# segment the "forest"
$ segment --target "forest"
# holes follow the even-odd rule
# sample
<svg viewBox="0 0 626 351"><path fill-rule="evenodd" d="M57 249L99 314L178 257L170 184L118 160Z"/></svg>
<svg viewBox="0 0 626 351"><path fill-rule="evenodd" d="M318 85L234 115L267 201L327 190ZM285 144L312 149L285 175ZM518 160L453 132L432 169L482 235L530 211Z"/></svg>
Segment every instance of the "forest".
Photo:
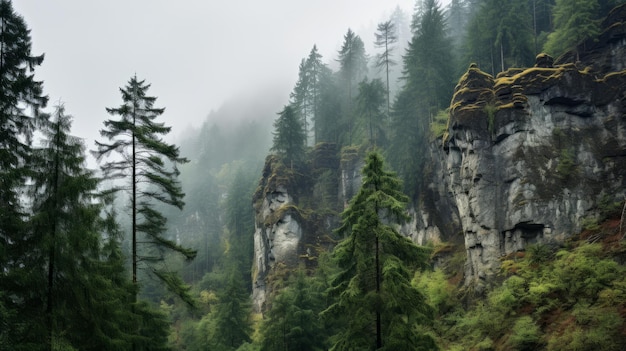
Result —
<svg viewBox="0 0 626 351"><path fill-rule="evenodd" d="M115 106L103 106L110 118L97 128L101 136L94 145L85 145L79 135L72 134L72 116L61 101L52 104L35 72L44 63L44 53L33 53L28 20L15 11L11 0L0 0L0 272L0 350L622 350L626 345L626 266L614 258L625 251L624 243L586 239L621 227L622 203L608 201L602 205L603 219L585 224L585 231L560 248L537 244L516 255L502 258L502 272L491 290L478 294L462 284L465 252L441 243L417 245L397 229L407 218L407 206L421 202L430 168L426 149L447 135L450 103L458 81L472 63L491 76L516 67L532 67L538 54L575 55L580 43L600 34L600 24L620 0L452 0L444 7L436 0L416 0L413 14L397 9L365 39L350 29L337 34L343 44L334 57L322 57L315 42L301 60L291 94L277 102L246 95L246 105L234 100L211 112L202 126L169 143L171 128L159 119L167 112L150 90L150 77L131 76L119 90L121 98ZM268 176L300 188L310 180L317 149L361 157L362 184L350 199L338 199L337 165L314 174L327 183L313 193L298 193L298 205L287 209L296 218L332 218L330 227L316 228L330 243L314 259L302 259L295 269L277 269L271 277L272 290L261 309L253 307L255 210L261 201L261 178ZM450 254L445 264L433 263L440 253ZM98 169L87 168L87 157L96 158ZM261 116L274 116L273 125L266 125ZM236 123L226 123L230 116L241 116Z"/></svg>

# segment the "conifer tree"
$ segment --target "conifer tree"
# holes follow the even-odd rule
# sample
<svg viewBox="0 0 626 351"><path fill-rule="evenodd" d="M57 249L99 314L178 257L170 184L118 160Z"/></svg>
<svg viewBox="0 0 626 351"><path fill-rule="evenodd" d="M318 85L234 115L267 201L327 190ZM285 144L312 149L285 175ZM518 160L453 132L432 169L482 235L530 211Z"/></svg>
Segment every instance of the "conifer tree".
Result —
<svg viewBox="0 0 626 351"><path fill-rule="evenodd" d="M288 285L276 296L272 303L262 327L263 340L261 350L289 350L312 351L325 349L324 336L325 332L318 317L322 304L321 293L317 290L312 278L307 277L303 269L299 269L295 274L295 278L291 278Z"/></svg>
<svg viewBox="0 0 626 351"><path fill-rule="evenodd" d="M385 102L385 88L381 79L374 79L371 81L364 80L359 85L359 92L356 99L357 105L357 110L359 114L361 123L365 129L368 142L372 145L380 146L384 146L387 128L386 125L386 116L381 110Z"/></svg>
<svg viewBox="0 0 626 351"><path fill-rule="evenodd" d="M320 83L319 100L317 103L315 122L315 138L316 142L339 142L340 132L337 122L340 120L341 112L341 99L336 77L328 66L321 66L320 77Z"/></svg>
<svg viewBox="0 0 626 351"><path fill-rule="evenodd" d="M333 260L340 270L331 282L330 293L335 299L328 309L323 312L324 316L339 320L342 324L338 333L331 338L333 350L436 350L433 339L419 330L419 326L429 323L432 319L432 312L421 292L411 285L412 268L425 267L428 259L426 250L417 246L397 231L395 221L406 219L405 206L408 198L402 193L400 181L395 174L385 170L383 158L376 152L372 152L367 156L363 174L363 185L342 215L342 223L337 232L345 237L335 248L332 254Z"/></svg>
<svg viewBox="0 0 626 351"><path fill-rule="evenodd" d="M163 250L170 250L181 254L188 259L194 259L196 251L180 246L175 241L162 236L166 229L167 219L155 207L159 204L170 205L182 210L184 205L182 189L178 180L179 171L177 165L188 162L186 158L181 157L177 146L165 142L161 137L170 133L171 129L155 119L164 113L164 108L154 108L156 97L146 95L150 85L134 76L124 88L120 88L123 104L117 108L107 108L107 112L113 116L120 116L117 120L110 119L104 122L105 128L99 133L110 142L96 142L97 150L93 152L98 160L117 154L114 158L105 162L101 167L105 178L122 181L111 188L110 192L126 191L130 202L132 259L132 280L135 285L138 281L138 269L142 268L155 275L171 290L189 304L193 303L188 293L188 288L176 274L158 265L163 259ZM139 249L141 243L143 247Z"/></svg>
<svg viewBox="0 0 626 351"><path fill-rule="evenodd" d="M211 350L222 351L236 350L241 345L245 342L250 342L251 338L252 328L250 318L251 308L251 304L248 291L240 278L241 269L233 255L226 258L226 276L223 287L218 291L217 296L219 301L216 306L214 312L209 315L214 321L214 328L209 338L208 342Z"/></svg>
<svg viewBox="0 0 626 351"><path fill-rule="evenodd" d="M31 41L30 32L24 19L14 11L11 0L0 0L0 252L0 319L0 349L9 349L18 350L22 347L28 348L28 342L45 340L45 331L37 328L32 323L44 314L40 293L45 290L45 281L33 264L34 252L43 249L26 230L24 201L20 195L27 176L27 170L25 166L29 161L33 133L38 125L46 117L39 111L47 104L47 97L43 95L42 82L35 80L34 74L35 68L43 62L44 55L35 56L31 55Z"/></svg>
<svg viewBox="0 0 626 351"><path fill-rule="evenodd" d="M403 67L404 79L404 85L396 97L391 114L390 125L390 143L387 153L391 166L397 171L404 182L405 192L415 199L418 193L425 155L423 151L427 148L429 124L432 117L441 109L446 107L449 103L453 86L452 80L453 69L451 43L446 34L446 27L443 14L436 1L432 0L425 0L425 7L420 16L414 17L418 22L412 24L415 32L404 57Z"/></svg>
<svg viewBox="0 0 626 351"><path fill-rule="evenodd" d="M393 22L390 19L389 21L378 24L377 31L375 34L376 39L374 43L377 48L383 48L383 52L377 55L376 67L380 68L384 68L385 72L386 82L387 110L387 117L390 113L390 68L398 63L393 58L394 45L398 39L395 26Z"/></svg>
<svg viewBox="0 0 626 351"><path fill-rule="evenodd" d="M316 45L314 45L307 58L302 60L299 69L299 75L298 80L291 95L291 104L301 118L302 122L307 138L307 145L309 145L310 133L313 130L313 143L317 142L318 138L318 130L315 124L317 117L319 108L321 88L321 82L323 71L326 68L322 61L322 57L319 53Z"/></svg>
<svg viewBox="0 0 626 351"><path fill-rule="evenodd" d="M305 141L308 145L308 136L310 125L309 127L310 120L311 102L309 98L309 75L307 71L306 59L302 59L299 68L298 80L294 89L290 96L291 98L291 104L302 120L302 126L306 136L307 136Z"/></svg>
<svg viewBox="0 0 626 351"><path fill-rule="evenodd" d="M554 24L554 31L548 35L548 39L545 45L544 50L555 56L561 55L566 51L574 48L582 41L599 33L600 20L598 16L599 8L599 4L597 0L557 0L553 10Z"/></svg>
<svg viewBox="0 0 626 351"><path fill-rule="evenodd" d="M342 89L342 103L341 107L342 119L341 127L344 135L343 142L351 145L354 131L354 111L353 100L357 92L358 83L367 75L367 57L365 51L364 44L360 37L354 33L350 28L347 32L344 36L344 41L340 50L338 60L340 66L338 74L341 82L340 85Z"/></svg>
<svg viewBox="0 0 626 351"><path fill-rule="evenodd" d="M292 106L287 105L279 114L279 117L274 121L273 144L271 150L281 157L283 161L288 167L292 167L304 160L305 154L306 134L298 117Z"/></svg>
<svg viewBox="0 0 626 351"><path fill-rule="evenodd" d="M251 275L252 277L251 267L253 266L254 248L254 212L252 208L250 199L252 198L256 187L256 175L243 167L237 170L232 180L225 203L225 224L230 235L226 238L229 242L229 246L235 248L231 254L235 260L239 262L240 267L243 267L241 271L242 280L250 290L252 287Z"/></svg>
<svg viewBox="0 0 626 351"><path fill-rule="evenodd" d="M63 105L57 105L51 121L42 128L44 138L42 147L34 150L31 164L33 213L31 221L33 235L43 248L42 259L46 267L47 284L45 302L46 328L48 332L47 342L50 347L57 335L61 334L61 321L59 317L65 311L58 311L69 302L76 302L78 297L73 295L72 286L83 284L83 277L92 273L92 260L99 260L99 235L97 226L99 219L100 206L93 200L99 183L93 172L84 168L85 164L84 147L81 140L70 135L71 117L65 114Z"/></svg>

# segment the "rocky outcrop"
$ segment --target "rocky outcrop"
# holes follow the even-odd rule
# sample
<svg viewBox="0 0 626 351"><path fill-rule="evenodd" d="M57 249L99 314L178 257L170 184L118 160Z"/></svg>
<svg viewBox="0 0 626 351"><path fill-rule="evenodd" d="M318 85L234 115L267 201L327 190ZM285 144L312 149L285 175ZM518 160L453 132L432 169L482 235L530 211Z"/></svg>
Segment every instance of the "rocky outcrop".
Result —
<svg viewBox="0 0 626 351"><path fill-rule="evenodd" d="M336 145L328 143L317 145L311 153L309 163L286 167L279 157L271 155L267 158L261 179L253 199L255 214L253 283L253 307L258 314L266 309L266 302L275 290L274 286L287 277L290 272L302 266L312 268L316 266L319 253L328 249L333 240L330 236L338 221L339 197L339 160Z"/></svg>
<svg viewBox="0 0 626 351"><path fill-rule="evenodd" d="M525 250L531 244L560 245L583 228L583 222L601 218L608 204L624 200L626 186L626 5L612 12L604 24L604 30L598 39L581 44L576 50L555 60L546 54L538 55L535 67L524 69L511 69L494 77L471 65L456 87L451 104L447 135L429 145L424 184L418 200L410 209L411 220L403 225L402 232L419 244L438 243L448 252L450 247L464 247L467 257L463 276L465 285L480 293L492 282L499 271L501 258ZM254 200L256 213L254 282L253 293L255 310L261 312L268 296L272 294L272 277L284 277L285 272L301 264L314 265L318 254L332 245L332 229L337 227L339 214L360 187L363 153L359 149L346 148L340 153L334 144L320 144L315 147L303 169L288 169L274 156L269 156Z"/></svg>
<svg viewBox="0 0 626 351"><path fill-rule="evenodd" d="M553 64L549 57L540 54L536 67L525 69L513 69L493 77L472 65L457 85L450 109L449 134L444 146L445 154L442 160L445 164L447 186L459 215L467 256L464 282L480 291L499 271L500 257L525 249L529 244L536 243L559 245L580 229L583 219L596 218L601 215L603 203L623 200L626 186L626 72L622 63L626 57L616 58L611 56L625 53L624 24L608 26L614 32L601 60L599 48L592 57L602 63L595 67L581 63ZM597 67L608 67L620 70L600 71Z"/></svg>

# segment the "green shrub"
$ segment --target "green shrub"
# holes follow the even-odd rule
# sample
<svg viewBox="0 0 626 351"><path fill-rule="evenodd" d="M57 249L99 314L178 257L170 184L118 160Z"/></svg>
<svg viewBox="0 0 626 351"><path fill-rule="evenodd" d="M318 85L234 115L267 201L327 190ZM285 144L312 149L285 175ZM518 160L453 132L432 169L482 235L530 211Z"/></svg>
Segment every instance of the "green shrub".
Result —
<svg viewBox="0 0 626 351"><path fill-rule="evenodd" d="M565 148L561 150L558 164L556 168L557 177L563 180L567 180L576 175L576 166L574 154L570 149Z"/></svg>
<svg viewBox="0 0 626 351"><path fill-rule="evenodd" d="M522 351L523 350L535 350L540 339L541 335L539 326L534 322L530 316L523 316L517 319L513 327L509 342L513 349Z"/></svg>

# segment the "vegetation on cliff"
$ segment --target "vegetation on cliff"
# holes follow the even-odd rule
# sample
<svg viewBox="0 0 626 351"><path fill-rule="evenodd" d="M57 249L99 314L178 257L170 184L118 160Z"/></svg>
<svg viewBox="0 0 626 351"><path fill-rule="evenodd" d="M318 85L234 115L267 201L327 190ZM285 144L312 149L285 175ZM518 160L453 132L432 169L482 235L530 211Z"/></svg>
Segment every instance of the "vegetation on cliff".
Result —
<svg viewBox="0 0 626 351"><path fill-rule="evenodd" d="M180 157L178 147L160 139L171 129L151 120L165 112L152 106L156 98L145 96L148 86L134 77L122 91L124 104L108 111L122 120L107 120L103 135L117 140L99 144L98 155L119 151L121 159L105 164L105 175L129 179L130 198L97 192L105 183L85 167L85 151L78 137L70 137L70 122L60 104L51 118L42 110L47 106L42 83L33 77L44 57L31 55L29 28L7 0L0 0L0 275L0 349L15 350L149 350L229 350L322 349L511 350L624 350L626 321L624 205L602 189L603 178L595 182L594 215L580 220L583 231L561 245L534 244L500 259L501 268L487 290L477 291L462 284L467 252L458 242L437 242L421 248L400 234L394 217L404 217L404 203L437 203L425 179L438 171L428 162L431 143L445 147L453 132L466 126L486 135L492 145L502 140L496 135L508 112L524 110L528 95L565 80L604 105L622 98L624 72L603 73L610 60L598 61L593 35L598 34L600 46L623 40L623 8L613 13L608 28L597 26L617 0L452 1L446 10L435 0L419 1L414 14L397 12L378 27L375 45L381 51L377 66L368 62L367 39L348 28L334 65L324 63L315 45L301 65L298 83L276 121L272 147L269 128L252 120L236 125L209 122L182 143ZM551 136L557 147L537 153L550 161L546 163L520 153L531 169L556 173L555 181L539 183L538 191L550 196L584 179L574 142L592 144L606 156L603 164L619 164L623 159L623 147L591 133L583 140L573 140L571 132L555 129ZM255 230L275 228L289 215L304 233L287 260L275 261L267 251L254 260L255 248ZM586 119L590 111L571 109L581 99L557 96L550 102ZM278 203L269 215L259 213L270 196L291 195L290 202ZM374 146L381 149L399 178L384 169L381 154L364 155ZM262 288L268 291L262 306L252 306L250 294ZM272 263L262 280L258 266L265 258ZM142 238L132 234L144 231L151 250L141 250ZM277 110L254 110L245 114L275 116ZM462 239L452 224L445 223L450 238ZM514 204L520 208L531 199L518 194ZM172 292L150 279L151 272L166 283ZM165 247L184 254L192 263L166 252ZM473 61L457 87L453 84ZM539 54L541 47L557 58ZM147 201L136 202L137 190ZM398 34L397 50L389 49ZM615 116L606 127L618 126ZM365 174L358 173L366 158ZM41 147L32 141L42 136Z"/></svg>

